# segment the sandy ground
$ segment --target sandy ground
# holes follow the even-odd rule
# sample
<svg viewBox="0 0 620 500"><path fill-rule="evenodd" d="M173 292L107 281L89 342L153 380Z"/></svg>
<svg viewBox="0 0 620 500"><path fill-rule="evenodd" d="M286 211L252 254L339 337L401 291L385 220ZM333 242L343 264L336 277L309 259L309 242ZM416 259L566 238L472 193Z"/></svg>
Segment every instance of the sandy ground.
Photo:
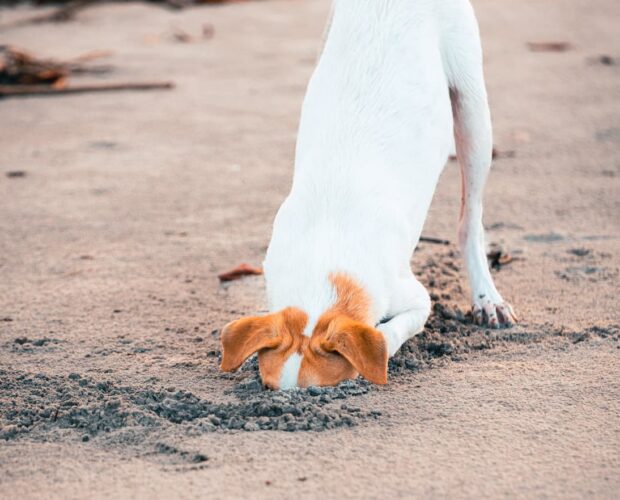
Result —
<svg viewBox="0 0 620 500"><path fill-rule="evenodd" d="M314 61L328 6L326 1L270 1L173 12L145 4L104 5L86 10L68 24L11 25L39 10L0 10L0 40L49 57L70 58L91 50L113 50L114 72L96 81L172 79L178 86L172 91L0 100L0 450L0 498L245 498L508 497L535 498L616 498L620 487L620 386L618 289L620 225L619 4L616 0L475 1L482 33L497 148L515 156L496 160L486 195L488 237L521 258L495 273L497 285L522 318L521 326L495 333L474 327L459 313L467 308L465 285L454 246L421 245L412 262L435 296L435 312L426 334L408 344L391 365L390 385L378 388L357 381L339 392L274 396L255 388L255 365L231 376L218 373L218 329L229 319L265 310L262 278L253 277L222 287L215 275L241 262L260 264L269 238L271 221L289 186L299 108ZM459 200L457 166L450 162L440 182L424 233L453 241ZM568 40L573 48L560 54L528 51L526 41ZM177 28L197 36L206 22L216 29L213 39L181 44L171 35ZM16 169L26 171L25 178L4 175ZM599 62L602 53L612 57L610 66Z"/></svg>

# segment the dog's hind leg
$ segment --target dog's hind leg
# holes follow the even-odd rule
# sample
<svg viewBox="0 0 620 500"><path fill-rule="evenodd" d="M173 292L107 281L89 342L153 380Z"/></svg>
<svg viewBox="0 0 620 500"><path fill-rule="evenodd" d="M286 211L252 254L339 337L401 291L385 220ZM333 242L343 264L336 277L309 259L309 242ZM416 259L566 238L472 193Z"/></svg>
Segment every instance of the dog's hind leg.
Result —
<svg viewBox="0 0 620 500"><path fill-rule="evenodd" d="M511 306L504 301L494 284L486 258L482 218L483 206L483 193L492 158L492 129L482 67L482 54L477 23L470 2L461 2L463 10L455 21L458 25L450 30L444 41L444 62L448 79L453 112L456 149L461 172L462 196L458 240L463 255L471 289L472 309L475 321L480 324L485 323L493 327L512 324L516 318Z"/></svg>

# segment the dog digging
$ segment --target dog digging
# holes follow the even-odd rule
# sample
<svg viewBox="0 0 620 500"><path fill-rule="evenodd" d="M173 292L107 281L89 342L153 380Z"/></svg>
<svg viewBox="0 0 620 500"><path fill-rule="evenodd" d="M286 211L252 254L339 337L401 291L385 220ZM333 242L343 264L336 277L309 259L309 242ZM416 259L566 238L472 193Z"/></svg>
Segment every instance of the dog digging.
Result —
<svg viewBox="0 0 620 500"><path fill-rule="evenodd" d="M377 409L364 409L365 401L354 402L353 397L367 395L375 387L361 378L346 381L334 387L312 387L287 391L270 391L263 388L258 372L258 362L254 357L244 365L240 374L244 378L228 392L237 401L217 403L204 399L189 391L149 386L127 386L105 380L98 380L75 373L64 376L53 376L0 369L0 439L11 440L28 434L35 439L49 440L54 429L76 429L86 442L93 436L106 435L113 441L126 442L124 438L114 439L115 431L127 431L134 436L129 440L136 443L144 441L149 430L165 429L171 425L183 424L188 434L215 432L274 430L287 431L319 431L352 426L386 416ZM433 302L433 311L424 332L404 345L389 361L390 380L433 366L439 360L461 361L470 352L490 349L498 345L510 343L528 344L550 338L565 340L566 345L594 338L619 337L619 328L593 329L584 332L568 333L542 327L539 331L504 330L500 331L480 328L472 324L470 316L448 303L462 294L453 251L431 257L419 268L421 280L428 286Z"/></svg>

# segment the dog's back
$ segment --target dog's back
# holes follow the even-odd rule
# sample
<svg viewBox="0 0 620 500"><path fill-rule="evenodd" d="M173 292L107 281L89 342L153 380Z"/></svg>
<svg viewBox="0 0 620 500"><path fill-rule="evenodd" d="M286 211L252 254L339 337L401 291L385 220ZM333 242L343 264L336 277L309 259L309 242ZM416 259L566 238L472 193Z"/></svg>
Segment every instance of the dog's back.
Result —
<svg viewBox="0 0 620 500"><path fill-rule="evenodd" d="M309 85L303 107L296 156L295 175L304 181L299 183L307 188L316 182L324 189L326 185L332 184L340 197L348 188L361 196L377 199L383 196L407 198L419 209L418 203L430 200L411 200L414 190L431 191L448 155L452 140L452 119L448 86L441 50L441 24L435 2L412 0L386 1L376 0L335 2L333 19L323 52Z"/></svg>
<svg viewBox="0 0 620 500"><path fill-rule="evenodd" d="M293 189L278 213L265 266L272 303L280 304L279 291L283 289L282 300L290 300L295 284L290 282L271 287L271 275L290 276L298 272L301 261L306 275L321 277L320 267L377 269L372 263L389 256L383 266L394 266L394 270L376 269L381 276L397 273L399 267L406 265L419 237L438 178L446 162L453 140L449 84L442 50L445 34L453 20L442 18L448 2L412 0L345 0L335 2L325 44L317 66L309 84L303 106L297 145ZM290 272L271 273L272 268L290 265ZM450 0L450 4L468 4L467 0ZM304 293L312 284L305 282Z"/></svg>

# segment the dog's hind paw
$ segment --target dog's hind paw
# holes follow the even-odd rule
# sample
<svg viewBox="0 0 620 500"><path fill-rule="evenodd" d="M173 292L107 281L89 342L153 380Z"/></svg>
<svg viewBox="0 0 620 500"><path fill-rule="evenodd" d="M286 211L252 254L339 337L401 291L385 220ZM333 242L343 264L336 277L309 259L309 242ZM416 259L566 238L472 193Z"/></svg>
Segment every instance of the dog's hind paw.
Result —
<svg viewBox="0 0 620 500"><path fill-rule="evenodd" d="M518 321L517 317L509 303L505 302L494 303L492 300L485 300L475 301L472 307L472 314L474 322L478 325L485 325L494 328L509 327Z"/></svg>

